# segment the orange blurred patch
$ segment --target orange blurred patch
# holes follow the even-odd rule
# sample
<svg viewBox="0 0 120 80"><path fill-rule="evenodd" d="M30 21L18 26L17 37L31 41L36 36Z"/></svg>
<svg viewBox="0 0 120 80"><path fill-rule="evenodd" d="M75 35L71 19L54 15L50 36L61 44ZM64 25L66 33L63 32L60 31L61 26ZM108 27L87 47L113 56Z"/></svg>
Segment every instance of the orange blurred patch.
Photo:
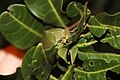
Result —
<svg viewBox="0 0 120 80"><path fill-rule="evenodd" d="M23 58L24 55L26 51L23 51L18 49L12 45L9 45L4 48L2 49L5 51L10 54L12 54L16 56L16 57Z"/></svg>

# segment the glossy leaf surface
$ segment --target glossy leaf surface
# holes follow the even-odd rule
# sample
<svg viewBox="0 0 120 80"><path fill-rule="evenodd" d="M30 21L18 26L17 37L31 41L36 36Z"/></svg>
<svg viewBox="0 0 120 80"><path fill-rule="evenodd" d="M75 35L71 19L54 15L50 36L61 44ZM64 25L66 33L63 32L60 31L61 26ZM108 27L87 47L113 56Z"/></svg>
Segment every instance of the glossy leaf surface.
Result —
<svg viewBox="0 0 120 80"><path fill-rule="evenodd" d="M22 64L22 75L25 80L29 80L33 78L35 78L39 80L46 80L48 78L51 71L51 66L48 61L47 58L47 57L42 47L42 44L40 43L39 42L38 46L34 47L29 50L28 51L25 56Z"/></svg>
<svg viewBox="0 0 120 80"><path fill-rule="evenodd" d="M11 43L17 47L21 49L25 49L29 48L35 44L40 41L42 36L40 32L42 32L43 28L43 25L34 19L32 15L29 12L25 6L21 4L13 4L15 5L11 5L8 9L10 11L6 11L1 14L0 19L0 29L3 36Z"/></svg>
<svg viewBox="0 0 120 80"><path fill-rule="evenodd" d="M67 22L68 24L68 19L64 16L62 12L63 0L56 0L58 1L54 0L43 0L45 1L41 0L24 0L26 5L27 5L28 9L36 16L44 21L44 22L52 24L59 27L66 27Z"/></svg>

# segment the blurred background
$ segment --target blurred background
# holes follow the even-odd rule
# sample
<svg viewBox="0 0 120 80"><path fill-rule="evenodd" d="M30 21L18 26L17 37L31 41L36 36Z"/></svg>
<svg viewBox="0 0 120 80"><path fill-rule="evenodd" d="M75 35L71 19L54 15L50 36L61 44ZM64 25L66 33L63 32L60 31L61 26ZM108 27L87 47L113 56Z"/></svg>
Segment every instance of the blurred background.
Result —
<svg viewBox="0 0 120 80"><path fill-rule="evenodd" d="M16 3L23 3L23 0L0 0L0 13L1 13L5 10L6 10L9 5Z"/></svg>

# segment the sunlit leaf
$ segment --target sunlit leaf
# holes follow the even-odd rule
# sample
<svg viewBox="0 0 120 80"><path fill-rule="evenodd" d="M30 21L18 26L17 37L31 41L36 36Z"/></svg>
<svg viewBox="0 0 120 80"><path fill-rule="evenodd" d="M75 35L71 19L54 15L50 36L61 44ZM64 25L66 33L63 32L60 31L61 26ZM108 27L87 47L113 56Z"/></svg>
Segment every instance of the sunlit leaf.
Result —
<svg viewBox="0 0 120 80"><path fill-rule="evenodd" d="M78 47L74 46L73 45L72 49L69 50L70 55L72 64L73 64L76 58L78 51Z"/></svg>
<svg viewBox="0 0 120 80"><path fill-rule="evenodd" d="M92 40L89 42L87 42L87 39L83 38L82 37L76 45L77 47L81 47L90 46L91 44L95 44L97 41L96 40Z"/></svg>
<svg viewBox="0 0 120 80"><path fill-rule="evenodd" d="M71 65L68 69L65 74L62 78L61 80L72 80L72 77L74 69L74 65Z"/></svg>
<svg viewBox="0 0 120 80"><path fill-rule="evenodd" d="M58 54L61 58L67 62L67 53L68 49L65 47L60 47L58 50Z"/></svg>
<svg viewBox="0 0 120 80"><path fill-rule="evenodd" d="M49 80L59 80L57 78L52 75L50 75Z"/></svg>

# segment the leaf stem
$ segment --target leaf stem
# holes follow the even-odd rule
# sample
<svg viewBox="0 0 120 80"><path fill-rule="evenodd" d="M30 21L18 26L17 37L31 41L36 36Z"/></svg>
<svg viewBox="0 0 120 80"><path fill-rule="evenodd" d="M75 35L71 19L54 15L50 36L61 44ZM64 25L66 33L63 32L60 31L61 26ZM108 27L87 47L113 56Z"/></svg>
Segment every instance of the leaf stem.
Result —
<svg viewBox="0 0 120 80"><path fill-rule="evenodd" d="M65 27L65 30L69 31L76 27L78 24L79 26L80 20L76 22L68 27Z"/></svg>

